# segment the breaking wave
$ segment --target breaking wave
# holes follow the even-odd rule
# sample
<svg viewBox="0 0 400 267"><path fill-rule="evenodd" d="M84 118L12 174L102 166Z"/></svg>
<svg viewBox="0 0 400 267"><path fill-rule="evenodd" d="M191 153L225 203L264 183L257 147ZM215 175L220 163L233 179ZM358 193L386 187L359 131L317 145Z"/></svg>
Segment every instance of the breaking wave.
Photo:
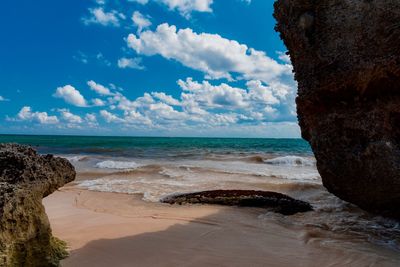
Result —
<svg viewBox="0 0 400 267"><path fill-rule="evenodd" d="M273 165L295 166L315 166L315 160L310 158L306 158L298 156L282 156L284 157L280 157L264 160L265 163Z"/></svg>
<svg viewBox="0 0 400 267"><path fill-rule="evenodd" d="M103 161L96 164L96 167L102 169L125 169L129 170L130 169L135 169L139 167L141 167L141 165L133 161L121 161L105 160L107 161Z"/></svg>
<svg viewBox="0 0 400 267"><path fill-rule="evenodd" d="M82 156L78 155L74 156L66 156L60 155L65 158L72 163L77 162L83 161L88 159L88 156Z"/></svg>

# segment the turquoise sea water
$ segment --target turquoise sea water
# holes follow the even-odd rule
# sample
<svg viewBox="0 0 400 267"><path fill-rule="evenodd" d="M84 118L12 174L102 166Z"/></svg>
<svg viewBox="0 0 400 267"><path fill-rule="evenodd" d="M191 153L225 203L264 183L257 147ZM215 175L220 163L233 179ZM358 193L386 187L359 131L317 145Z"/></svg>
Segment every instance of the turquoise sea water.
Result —
<svg viewBox="0 0 400 267"><path fill-rule="evenodd" d="M267 139L233 138L180 138L150 137L110 137L66 136L46 136L24 135L0 135L0 143L16 143L35 146L42 153L71 154L105 154L117 156L129 156L133 154L136 156L151 157L166 157L164 156L183 153L188 155L192 154L213 153L262 153L282 155L286 154L305 155L312 155L311 149L307 142L301 139Z"/></svg>
<svg viewBox="0 0 400 267"><path fill-rule="evenodd" d="M99 137L77 136L0 135L0 143L15 143L31 145L41 153L50 153L67 158L75 167L78 174L73 186L87 190L132 194L138 194L146 201L158 202L162 198L172 194L218 189L233 189L277 191L308 202L313 205L315 211L297 216L283 217L268 213L265 218L269 220L274 219L284 224L306 226L305 230L317 231L321 238L341 246L345 238L353 249L361 243L371 243L381 249L400 251L400 223L367 214L356 207L335 197L324 189L317 169L315 159L308 143L301 139L257 139L235 138L170 138L148 137ZM320 229L325 229L323 234Z"/></svg>

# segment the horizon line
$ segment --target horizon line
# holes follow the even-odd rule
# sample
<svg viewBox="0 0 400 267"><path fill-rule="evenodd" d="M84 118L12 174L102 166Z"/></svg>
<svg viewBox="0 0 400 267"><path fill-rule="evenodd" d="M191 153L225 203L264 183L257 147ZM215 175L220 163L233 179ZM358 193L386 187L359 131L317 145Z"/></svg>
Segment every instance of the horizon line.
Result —
<svg viewBox="0 0 400 267"><path fill-rule="evenodd" d="M105 137L128 138L190 138L219 139L300 139L305 140L301 137L221 137L215 136L217 137L207 136L159 136L153 135L149 136L131 135L133 136L125 135L89 135L81 134L83 135L67 134L17 134L19 133L14 134L10 133L6 134L0 133L0 136L39 136L52 137L50 136L59 137Z"/></svg>

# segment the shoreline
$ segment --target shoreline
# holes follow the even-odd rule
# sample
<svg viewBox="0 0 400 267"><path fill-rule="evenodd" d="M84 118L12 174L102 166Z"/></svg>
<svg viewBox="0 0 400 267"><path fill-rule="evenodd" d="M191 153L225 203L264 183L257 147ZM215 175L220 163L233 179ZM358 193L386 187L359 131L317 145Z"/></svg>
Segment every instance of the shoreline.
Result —
<svg viewBox="0 0 400 267"><path fill-rule="evenodd" d="M146 202L137 195L88 191L72 185L67 185L43 200L52 228L54 236L68 242L70 257L62 261L62 266L204 266L292 266L319 266L352 264L350 266L397 266L400 261L399 253L371 244L366 244L356 247L345 239L339 240L330 239L329 234L320 229L281 224L277 219L259 219L267 213L261 208L246 208L198 205L174 205Z"/></svg>

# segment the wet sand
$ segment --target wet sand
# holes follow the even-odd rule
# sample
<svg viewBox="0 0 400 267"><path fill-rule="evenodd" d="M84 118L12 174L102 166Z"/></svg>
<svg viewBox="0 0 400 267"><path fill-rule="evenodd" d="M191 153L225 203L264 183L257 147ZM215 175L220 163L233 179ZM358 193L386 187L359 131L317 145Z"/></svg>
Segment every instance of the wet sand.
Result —
<svg viewBox="0 0 400 267"><path fill-rule="evenodd" d="M65 187L43 200L53 230L53 234L68 243L71 256L62 262L62 266L113 266L117 267L122 266L399 266L400 257L398 252L364 242L356 243L345 236L332 238L328 232L310 227L290 226L279 223L280 220L260 218L266 216L266 212L262 209L195 205L181 206L171 206L167 204L144 202L140 196L114 193L95 192L79 189L71 185Z"/></svg>

